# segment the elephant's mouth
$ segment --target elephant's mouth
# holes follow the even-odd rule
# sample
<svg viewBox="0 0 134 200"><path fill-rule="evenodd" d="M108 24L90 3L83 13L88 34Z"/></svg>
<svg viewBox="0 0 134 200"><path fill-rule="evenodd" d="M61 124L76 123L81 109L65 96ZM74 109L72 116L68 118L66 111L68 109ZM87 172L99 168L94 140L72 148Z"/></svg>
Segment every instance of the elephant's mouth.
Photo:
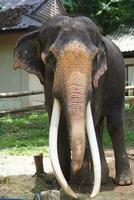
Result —
<svg viewBox="0 0 134 200"><path fill-rule="evenodd" d="M52 167L58 182L66 193L74 198L75 198L79 197L76 195L68 184L62 172L59 161L58 156L57 143L58 133L58 129L60 116L61 110L61 106L58 100L56 99L54 99L53 111L52 114L50 126L49 143L50 152L50 156ZM96 196L100 189L101 179L101 166L99 153L98 146L96 138L96 136L94 128L92 116L90 102L89 102L87 106L86 113L86 126L89 142L92 156L94 169L94 186L92 191L91 196L92 197Z"/></svg>

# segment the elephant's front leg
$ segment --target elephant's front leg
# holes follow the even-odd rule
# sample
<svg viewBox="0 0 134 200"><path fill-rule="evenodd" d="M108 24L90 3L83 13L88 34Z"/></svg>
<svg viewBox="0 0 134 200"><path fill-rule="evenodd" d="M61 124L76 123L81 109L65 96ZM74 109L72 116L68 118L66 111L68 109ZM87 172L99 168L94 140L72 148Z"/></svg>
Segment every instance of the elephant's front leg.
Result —
<svg viewBox="0 0 134 200"><path fill-rule="evenodd" d="M71 161L71 154L69 138L68 130L67 125L66 119L64 113L61 113L60 124L59 124L58 141L58 154L61 168L64 175L67 181L71 180L70 179Z"/></svg>
<svg viewBox="0 0 134 200"><path fill-rule="evenodd" d="M116 174L115 183L119 185L128 185L132 184L132 179L129 162L128 159L126 152L125 144L124 140L123 119L123 115L122 113L124 101L123 103L122 100L119 99L113 107L111 111L111 112L107 118L107 123L109 132L112 142L114 150L115 158L115 162Z"/></svg>
<svg viewBox="0 0 134 200"><path fill-rule="evenodd" d="M106 184L108 180L109 174L109 170L107 162L106 163L106 158L104 153L103 144L103 129L104 119L102 118L98 123L95 129L96 131L97 138L98 142L99 149L101 162L101 182L102 184Z"/></svg>

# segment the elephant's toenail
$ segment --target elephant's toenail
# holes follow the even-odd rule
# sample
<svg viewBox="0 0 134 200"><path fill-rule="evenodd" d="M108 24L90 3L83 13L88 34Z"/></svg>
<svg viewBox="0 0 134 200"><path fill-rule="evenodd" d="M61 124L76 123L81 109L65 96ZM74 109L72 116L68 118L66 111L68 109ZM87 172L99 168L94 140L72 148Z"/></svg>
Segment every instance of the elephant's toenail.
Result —
<svg viewBox="0 0 134 200"><path fill-rule="evenodd" d="M132 181L130 180L126 180L126 185L131 185L132 183Z"/></svg>
<svg viewBox="0 0 134 200"><path fill-rule="evenodd" d="M119 185L125 185L125 182L123 181L119 181Z"/></svg>

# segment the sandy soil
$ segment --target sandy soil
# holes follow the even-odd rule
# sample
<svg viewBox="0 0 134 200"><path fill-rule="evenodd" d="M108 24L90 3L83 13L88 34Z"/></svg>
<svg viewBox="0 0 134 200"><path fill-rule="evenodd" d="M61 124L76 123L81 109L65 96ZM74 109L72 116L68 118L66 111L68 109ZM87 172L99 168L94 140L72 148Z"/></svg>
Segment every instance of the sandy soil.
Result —
<svg viewBox="0 0 134 200"><path fill-rule="evenodd" d="M41 178L34 176L35 172L35 167L33 157L21 156L4 156L0 155L0 197L16 197L27 198L28 200L32 200L36 192L40 192L42 191L54 189L53 185L46 184L44 178ZM116 176L115 175L114 164L114 159L112 150L107 150L105 151L110 170L110 176L108 184L102 186L101 189L100 193L94 198L92 199L99 200L134 200L134 184L130 186L116 186L113 182L112 177ZM44 161L44 167L46 172L50 172L51 171L51 167L50 163L49 158L45 158ZM85 193L80 195L80 199L86 200L89 199L89 195L86 191ZM62 191L61 194L61 200L68 200L72 198L67 197ZM130 160L133 176L133 180L134 178L134 159ZM134 154L134 149L129 149L129 154Z"/></svg>

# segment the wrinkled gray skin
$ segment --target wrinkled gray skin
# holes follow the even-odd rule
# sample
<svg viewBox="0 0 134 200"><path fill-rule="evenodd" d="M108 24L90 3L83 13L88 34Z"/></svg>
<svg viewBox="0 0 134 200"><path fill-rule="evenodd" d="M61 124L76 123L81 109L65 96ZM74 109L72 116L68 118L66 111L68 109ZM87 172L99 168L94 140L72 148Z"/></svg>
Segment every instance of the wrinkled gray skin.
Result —
<svg viewBox="0 0 134 200"><path fill-rule="evenodd" d="M129 164L124 143L124 132L123 128L124 118L124 93L125 69L122 56L118 48L110 41L101 35L97 26L89 19L85 17L77 17L73 18L65 16L59 16L52 19L39 30L24 36L19 40L15 48L14 63L14 69L21 68L29 72L37 75L44 86L46 101L46 106L50 120L52 109L54 96L61 102L62 110L60 122L58 141L58 148L59 158L62 170L67 180L72 180L78 182L87 182L86 178L89 178L89 166L90 152L85 131L85 112L88 101L90 100L91 104L94 122L100 153L102 168L102 183L107 183L109 171L106 161L102 144L104 118L106 118L108 130L113 145L115 156L115 166L116 172L115 183L119 185L128 185L132 183L132 181ZM70 148L73 153L73 159L71 162L71 157ZM80 150L78 153L78 147Z"/></svg>

